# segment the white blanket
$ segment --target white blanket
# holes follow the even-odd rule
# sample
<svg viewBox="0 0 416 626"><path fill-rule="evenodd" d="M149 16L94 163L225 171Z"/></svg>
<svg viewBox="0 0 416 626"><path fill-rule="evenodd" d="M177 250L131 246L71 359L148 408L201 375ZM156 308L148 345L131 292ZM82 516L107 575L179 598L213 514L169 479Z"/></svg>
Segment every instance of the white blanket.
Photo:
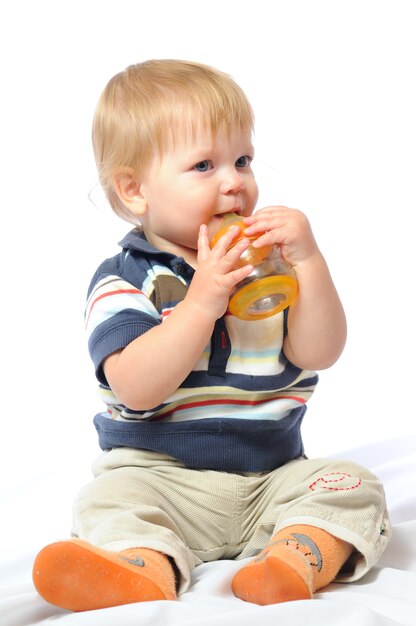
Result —
<svg viewBox="0 0 416 626"><path fill-rule="evenodd" d="M2 563L0 567L0 626L24 626L53 624L57 626L152 626L156 624L186 626L204 626L213 624L232 626L252 626L256 623L266 626L305 626L326 624L330 626L383 626L416 625L416 436L371 445L336 455L358 461L373 470L383 481L393 526L393 537L379 564L364 579L352 584L333 584L310 601L300 601L265 607L248 604L234 597L230 589L230 580L243 562L223 561L205 564L194 570L191 588L175 602L143 603L84 613L71 613L46 604L37 594L31 581L31 569L37 546L20 558Z"/></svg>

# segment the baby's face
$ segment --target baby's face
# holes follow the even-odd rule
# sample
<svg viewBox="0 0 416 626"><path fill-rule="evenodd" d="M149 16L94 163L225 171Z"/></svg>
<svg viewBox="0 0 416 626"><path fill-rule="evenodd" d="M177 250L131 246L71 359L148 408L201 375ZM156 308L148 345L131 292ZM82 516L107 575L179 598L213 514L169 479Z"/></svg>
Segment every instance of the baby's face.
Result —
<svg viewBox="0 0 416 626"><path fill-rule="evenodd" d="M147 209L142 221L144 230L148 240L159 248L164 249L191 260L196 256L198 233L201 224L209 224L219 219L223 213L236 212L244 216L251 215L257 202L258 190L251 167L253 148L249 131L243 134L235 129L229 136L223 132L214 137L209 129L198 127L194 133L175 138L168 146L161 157L155 156L141 181L141 191L147 204Z"/></svg>

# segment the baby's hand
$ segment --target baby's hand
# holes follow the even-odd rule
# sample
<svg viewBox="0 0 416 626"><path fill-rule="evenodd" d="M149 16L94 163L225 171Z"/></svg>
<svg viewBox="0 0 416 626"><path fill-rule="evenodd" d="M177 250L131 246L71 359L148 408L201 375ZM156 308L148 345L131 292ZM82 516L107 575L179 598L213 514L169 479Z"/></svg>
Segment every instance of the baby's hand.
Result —
<svg viewBox="0 0 416 626"><path fill-rule="evenodd" d="M259 247L274 244L279 244L283 258L294 267L299 264L310 259L319 251L308 220L301 211L281 206L270 206L262 209L243 219L247 226L243 233L248 236L264 232L252 245Z"/></svg>
<svg viewBox="0 0 416 626"><path fill-rule="evenodd" d="M239 230L238 226L232 226L218 241L211 250L209 243L207 227L203 224L200 229L198 240L198 254L197 258L198 266L193 277L186 296L187 302L192 302L200 307L205 315L209 316L214 321L220 317L226 312L230 296L236 284L250 274L253 269L253 265L247 265L235 269L238 260L249 244L248 239L241 239L228 250Z"/></svg>

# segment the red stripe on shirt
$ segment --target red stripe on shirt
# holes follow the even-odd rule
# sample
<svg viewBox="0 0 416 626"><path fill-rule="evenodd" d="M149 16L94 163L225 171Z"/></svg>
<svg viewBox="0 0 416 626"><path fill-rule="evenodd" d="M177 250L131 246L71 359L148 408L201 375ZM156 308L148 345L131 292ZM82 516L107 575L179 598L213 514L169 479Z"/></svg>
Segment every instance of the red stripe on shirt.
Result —
<svg viewBox="0 0 416 626"><path fill-rule="evenodd" d="M259 400L244 400L232 399L197 401L176 406L176 407L168 411L167 412L151 418L151 421L157 421L163 419L177 411L179 411L207 406L219 405L217 406L226 405L256 406L265 403L271 402L275 400L286 399L293 400L300 403L305 404L306 399L294 396L277 396L275 397Z"/></svg>
<svg viewBox="0 0 416 626"><path fill-rule="evenodd" d="M87 319L86 318L86 323L87 325L92 311L96 303L102 299L108 297L120 294L139 294L143 295L145 294L141 291L137 289L127 289L123 290L122 289L118 290L115 290L110 292L106 292L106 293L99 296L92 302Z"/></svg>

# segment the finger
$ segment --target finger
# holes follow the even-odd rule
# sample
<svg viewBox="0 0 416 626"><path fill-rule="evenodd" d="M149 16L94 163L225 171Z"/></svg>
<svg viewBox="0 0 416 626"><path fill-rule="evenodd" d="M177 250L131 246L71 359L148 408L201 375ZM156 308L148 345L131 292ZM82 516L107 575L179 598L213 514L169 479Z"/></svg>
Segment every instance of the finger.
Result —
<svg viewBox="0 0 416 626"><path fill-rule="evenodd" d="M284 237L283 232L287 225L287 218L274 216L269 219L262 219L246 228L244 234L248 237L258 237L254 242L256 247L273 243L279 243ZM256 243L257 239L262 241L260 243Z"/></svg>
<svg viewBox="0 0 416 626"><path fill-rule="evenodd" d="M198 260L201 261L205 260L208 256L211 250L209 245L208 234L207 226L204 224L200 226L198 237Z"/></svg>
<svg viewBox="0 0 416 626"><path fill-rule="evenodd" d="M267 211L257 216L252 221L250 217L250 224L249 222L244 230L244 232L253 227L262 227L269 224L274 223L279 223L285 221L287 218L287 214L283 212L273 211Z"/></svg>
<svg viewBox="0 0 416 626"><path fill-rule="evenodd" d="M231 271L226 276L228 283L228 288L230 289L238 283L243 280L253 272L255 266L249 264Z"/></svg>
<svg viewBox="0 0 416 626"><path fill-rule="evenodd" d="M284 242L284 238L283 233L281 233L277 230L272 230L274 231L269 231L261 235L252 241L253 248L259 248L276 244L276 245L280 245Z"/></svg>
<svg viewBox="0 0 416 626"><path fill-rule="evenodd" d="M248 224L252 223L266 215L270 215L283 214L290 210L287 207L279 205L273 206L270 205L262 208L262 209L257 210L249 216L243 217L244 222Z"/></svg>
<svg viewBox="0 0 416 626"><path fill-rule="evenodd" d="M243 238L237 242L234 246L230 248L223 258L227 265L233 267L240 258L246 249L249 247L250 243L249 239Z"/></svg>
<svg viewBox="0 0 416 626"><path fill-rule="evenodd" d="M233 241L240 232L240 228L234 225L227 229L227 230L218 240L212 249L221 256L224 256L228 249L230 248Z"/></svg>
<svg viewBox="0 0 416 626"><path fill-rule="evenodd" d="M261 209L257 211L251 215L243 218L244 222L249 226L256 224L260 222L265 220L267 221L275 219L280 219L285 218L294 211L284 206L269 206Z"/></svg>

